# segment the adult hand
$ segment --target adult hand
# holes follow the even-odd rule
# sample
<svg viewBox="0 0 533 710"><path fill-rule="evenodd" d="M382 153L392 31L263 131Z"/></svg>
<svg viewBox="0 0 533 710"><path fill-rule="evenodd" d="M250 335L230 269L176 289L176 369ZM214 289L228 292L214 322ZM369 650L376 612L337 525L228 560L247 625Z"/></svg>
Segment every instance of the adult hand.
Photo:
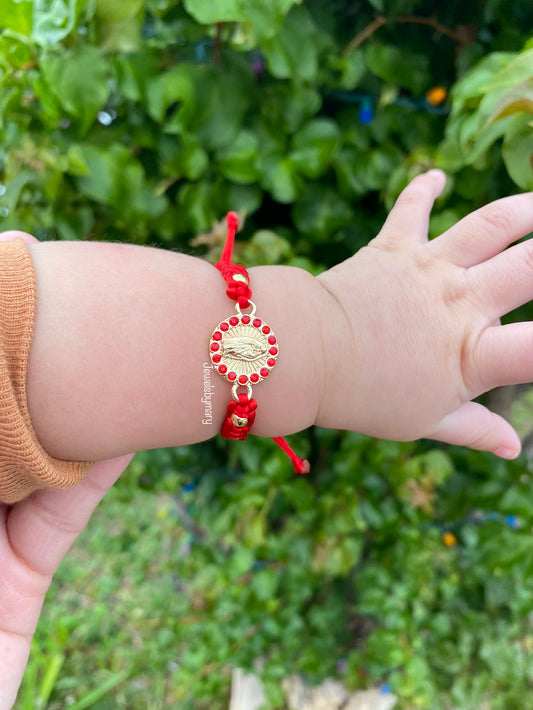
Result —
<svg viewBox="0 0 533 710"><path fill-rule="evenodd" d="M132 455L125 456L97 463L92 467L83 481L74 488L60 491L42 490L12 507L0 505L0 710L10 710L13 706L29 656L31 642L41 610L44 598L54 573L65 554L85 526L98 503L131 461Z"/></svg>

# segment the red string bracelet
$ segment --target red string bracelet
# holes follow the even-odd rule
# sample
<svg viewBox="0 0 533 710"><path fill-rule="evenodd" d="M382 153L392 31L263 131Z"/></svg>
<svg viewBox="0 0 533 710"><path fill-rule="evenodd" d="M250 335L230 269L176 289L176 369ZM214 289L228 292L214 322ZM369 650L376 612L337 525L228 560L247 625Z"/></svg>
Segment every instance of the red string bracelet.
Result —
<svg viewBox="0 0 533 710"><path fill-rule="evenodd" d="M228 405L221 431L222 437L239 440L245 440L255 420L257 404L252 397L252 386L269 377L276 364L279 353L279 345L276 335L269 325L256 316L256 306L251 300L251 292L248 273L243 266L232 263L231 259L235 235L238 225L238 215L234 212L229 212L226 218L228 230L226 240L220 261L215 266L221 273L227 284L226 295L235 302L235 314L219 323L210 338L209 349L211 361L215 370L232 385L232 400ZM282 436L272 438L291 459L295 472L299 474L309 473L310 468L309 462L298 457ZM238 390L245 388L245 393Z"/></svg>

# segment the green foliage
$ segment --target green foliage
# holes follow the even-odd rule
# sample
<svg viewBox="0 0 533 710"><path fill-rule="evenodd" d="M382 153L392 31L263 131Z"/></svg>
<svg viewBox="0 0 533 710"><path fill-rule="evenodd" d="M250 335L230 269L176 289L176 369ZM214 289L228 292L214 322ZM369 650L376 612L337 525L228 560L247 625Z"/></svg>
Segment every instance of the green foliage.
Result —
<svg viewBox="0 0 533 710"><path fill-rule="evenodd" d="M518 189L532 189L533 13L529 0L434 5L420 0L362 2L306 0L132 0L116 3L99 0L0 0L0 229L21 228L47 239L123 240L184 250L216 260L224 235L217 222L232 208L246 216L239 246L244 263L287 263L316 272L345 258L375 235L399 192L413 176L434 166L446 169L449 183L430 225L434 237L472 209ZM250 666L261 660L271 708L282 708L280 680L296 671L315 681L337 673L353 688L387 682L400 699L400 710L487 707L494 710L531 706L532 525L531 476L525 462L505 464L490 456L432 445L378 442L359 435L311 430L295 443L313 462L310 478L293 477L284 457L268 442L252 438L240 447L219 442L139 455L61 569L37 637L18 708L165 708L226 710L230 665ZM529 402L525 399L518 415L527 420Z"/></svg>

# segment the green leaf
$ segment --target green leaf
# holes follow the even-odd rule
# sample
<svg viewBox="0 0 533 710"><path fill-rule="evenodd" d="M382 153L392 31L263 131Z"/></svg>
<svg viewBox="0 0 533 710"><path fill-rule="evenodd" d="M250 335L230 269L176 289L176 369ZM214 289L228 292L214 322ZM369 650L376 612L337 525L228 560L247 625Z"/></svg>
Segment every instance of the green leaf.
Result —
<svg viewBox="0 0 533 710"><path fill-rule="evenodd" d="M339 77L335 83L335 86L344 90L353 90L358 86L366 73L367 69L364 58L363 50L358 50L349 54L347 57L334 55L329 60L331 68L340 73Z"/></svg>
<svg viewBox="0 0 533 710"><path fill-rule="evenodd" d="M211 71L208 76L198 77L198 81L203 83L198 86L198 109L194 115L194 123L193 127L203 145L208 149L217 150L230 146L237 136L242 127L245 114L250 104L250 88L245 78L240 74L227 72L220 74Z"/></svg>
<svg viewBox="0 0 533 710"><path fill-rule="evenodd" d="M319 185L310 185L296 203L292 212L295 225L302 233L312 235L321 240L330 239L338 229L349 224L353 216L353 212L351 208L338 194L336 190Z"/></svg>
<svg viewBox="0 0 533 710"><path fill-rule="evenodd" d="M268 69L274 77L290 79L294 81L312 81L316 76L318 69L318 59L317 30L308 11L303 7L292 9L287 17L279 33L274 37L262 43L262 49L266 57Z"/></svg>
<svg viewBox="0 0 533 710"><path fill-rule="evenodd" d="M322 98L318 91L302 84L291 85L277 82L265 87L261 94L261 119L267 119L272 131L276 133L277 140L284 143L285 135L280 136L280 127L283 134L292 133L300 127L303 122L311 118L319 111L322 104Z"/></svg>
<svg viewBox="0 0 533 710"><path fill-rule="evenodd" d="M289 158L285 157L280 154L270 154L259 158L258 167L261 185L270 193L275 200L281 203L289 203L294 202L300 189L300 181L295 167Z"/></svg>
<svg viewBox="0 0 533 710"><path fill-rule="evenodd" d="M114 673L92 690L69 706L74 710L85 710L92 706L107 695L115 688L126 680L130 674L127 670L119 673Z"/></svg>
<svg viewBox="0 0 533 710"><path fill-rule="evenodd" d="M352 166L353 175L352 180L354 185L358 183L362 184L366 190L379 190L385 187L388 183L390 176L396 167L400 164L402 157L400 151L391 144L384 144L383 147L376 148L367 152L361 153L357 161Z"/></svg>
<svg viewBox="0 0 533 710"><path fill-rule="evenodd" d="M9 30L20 35L27 37L31 37L32 28L33 4L32 0L0 0L0 16L2 29Z"/></svg>
<svg viewBox="0 0 533 710"><path fill-rule="evenodd" d="M377 42L373 42L365 48L365 61L370 71L388 83L397 86L408 89L415 94L421 94L429 86L431 81L428 58L424 55L412 52L404 48L400 49L392 45L385 45Z"/></svg>
<svg viewBox="0 0 533 710"><path fill-rule="evenodd" d="M510 52L493 52L481 60L458 81L451 90L451 95L453 99L452 112L452 116L462 110L465 104L473 101L477 97L484 94L487 83L501 68L506 66L516 55Z"/></svg>
<svg viewBox="0 0 533 710"><path fill-rule="evenodd" d="M518 186L524 190L533 190L533 129L529 118L525 116L517 116L514 121L505 134L502 149L502 154L505 165L512 179Z"/></svg>
<svg viewBox="0 0 533 710"><path fill-rule="evenodd" d="M86 0L44 0L34 0L33 5L33 23L31 36L33 41L43 46L56 44L69 35L75 27L81 10L84 5Z"/></svg>
<svg viewBox="0 0 533 710"><path fill-rule="evenodd" d="M154 80L149 83L147 89L148 114L159 123L163 123L170 105L179 104L172 121L173 126L178 133L187 126L196 109L196 101L195 82L198 78L196 68L186 64L180 64L161 74Z"/></svg>
<svg viewBox="0 0 533 710"><path fill-rule="evenodd" d="M88 46L82 46L73 50L45 55L41 60L40 66L45 87L57 100L68 115L78 120L81 134L86 133L93 123L98 112L105 106L109 93L109 65L96 48Z"/></svg>
<svg viewBox="0 0 533 710"><path fill-rule="evenodd" d="M103 149L95 146L87 145L79 146L79 155L87 166L87 174L78 177L78 184L80 189L85 195L98 202L113 207L119 215L128 220L133 220L139 216L156 218L161 215L167 206L166 198L156 195L154 190L148 186L141 166L122 145L115 144Z"/></svg>
<svg viewBox="0 0 533 710"><path fill-rule="evenodd" d="M215 24L221 22L233 22L250 23L258 40L273 36L278 30L285 16L292 6L303 0L184 0L184 4L188 13L200 23L205 24Z"/></svg>
<svg viewBox="0 0 533 710"><path fill-rule="evenodd" d="M258 149L258 141L256 135L250 131L242 130L238 135L234 142L218 153L217 158L217 163L222 174L229 179L237 183L244 184L255 182L257 178L257 172L255 166Z"/></svg>
<svg viewBox="0 0 533 710"><path fill-rule="evenodd" d="M305 176L317 178L328 168L340 142L340 130L334 121L327 119L315 119L307 124L294 136L290 156L291 160Z"/></svg>
<svg viewBox="0 0 533 710"><path fill-rule="evenodd" d="M497 72L485 83L481 87L481 91L485 93L514 86L529 79L533 78L533 49L528 50L516 56L502 68Z"/></svg>
<svg viewBox="0 0 533 710"><path fill-rule="evenodd" d="M243 261L249 265L274 264L284 263L292 254L291 244L271 230L262 229L255 232L252 237L246 244L242 251Z"/></svg>
<svg viewBox="0 0 533 710"><path fill-rule="evenodd" d="M499 120L504 117L518 113L528 113L533 114L533 77L513 87L501 97L488 120L488 124Z"/></svg>
<svg viewBox="0 0 533 710"><path fill-rule="evenodd" d="M184 133L184 135L179 137L175 136L163 135L159 143L159 154L162 160L164 173L175 179L177 179L184 176L192 180L197 180L204 174L208 167L209 163L209 158L206 152L201 145L197 137L188 133Z"/></svg>
<svg viewBox="0 0 533 710"><path fill-rule="evenodd" d="M217 212L213 197L213 187L208 183L204 181L197 183L190 183L183 186L178 193L178 202L183 214L184 222L194 234L199 234L210 229L212 225L220 216Z"/></svg>

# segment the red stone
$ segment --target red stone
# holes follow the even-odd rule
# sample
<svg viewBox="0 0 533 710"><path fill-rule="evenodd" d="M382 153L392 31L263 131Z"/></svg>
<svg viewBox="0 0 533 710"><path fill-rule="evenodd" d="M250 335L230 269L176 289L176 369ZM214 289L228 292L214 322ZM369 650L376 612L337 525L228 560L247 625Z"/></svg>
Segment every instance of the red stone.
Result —
<svg viewBox="0 0 533 710"><path fill-rule="evenodd" d="M233 381L234 380L235 380L237 376L235 372L231 371L230 371L227 376L229 380Z"/></svg>
<svg viewBox="0 0 533 710"><path fill-rule="evenodd" d="M220 349L220 344L216 342L215 342L211 344L210 349L211 351L215 352Z"/></svg>
<svg viewBox="0 0 533 710"><path fill-rule="evenodd" d="M253 320L253 326L257 328L259 328L260 327L262 322L260 319L257 318Z"/></svg>
<svg viewBox="0 0 533 710"><path fill-rule="evenodd" d="M213 354L212 357L212 361L215 363L219 363L221 359L221 355L219 354Z"/></svg>
<svg viewBox="0 0 533 710"><path fill-rule="evenodd" d="M274 358L270 358L267 360L267 364L269 367L273 367L276 363L275 359Z"/></svg>
<svg viewBox="0 0 533 710"><path fill-rule="evenodd" d="M261 368L260 373L261 377L266 377L269 375L269 371L268 368Z"/></svg>
<svg viewBox="0 0 533 710"><path fill-rule="evenodd" d="M241 322L244 324L249 324L251 319L249 315L243 315L241 318Z"/></svg>
<svg viewBox="0 0 533 710"><path fill-rule="evenodd" d="M251 382L256 383L257 383L259 379L259 375L256 373L252 373L250 376L250 378Z"/></svg>
<svg viewBox="0 0 533 710"><path fill-rule="evenodd" d="M239 384L244 385L248 382L248 377L245 375L241 375L238 379Z"/></svg>
<svg viewBox="0 0 533 710"><path fill-rule="evenodd" d="M238 324L239 320L236 316L234 316L229 319L229 321L230 325L234 326Z"/></svg>
<svg viewBox="0 0 533 710"><path fill-rule="evenodd" d="M224 331L228 331L229 327L229 324L226 322L224 322L220 324L220 330Z"/></svg>
<svg viewBox="0 0 533 710"><path fill-rule="evenodd" d="M227 366L223 364L221 365L220 365L218 369L219 373L224 374L227 372Z"/></svg>
<svg viewBox="0 0 533 710"><path fill-rule="evenodd" d="M268 334L270 331L271 330L269 326L265 325L264 327L263 325L262 331L264 334Z"/></svg>
<svg viewBox="0 0 533 710"><path fill-rule="evenodd" d="M268 342L270 345L274 345L276 342L276 337L273 335L272 335L268 337Z"/></svg>
<svg viewBox="0 0 533 710"><path fill-rule="evenodd" d="M212 339L216 341L220 341L222 338L222 333L218 331L217 331L213 333L212 338Z"/></svg>
<svg viewBox="0 0 533 710"><path fill-rule="evenodd" d="M277 355L278 353L278 349L276 347L272 347L269 349L269 353L272 355Z"/></svg>

